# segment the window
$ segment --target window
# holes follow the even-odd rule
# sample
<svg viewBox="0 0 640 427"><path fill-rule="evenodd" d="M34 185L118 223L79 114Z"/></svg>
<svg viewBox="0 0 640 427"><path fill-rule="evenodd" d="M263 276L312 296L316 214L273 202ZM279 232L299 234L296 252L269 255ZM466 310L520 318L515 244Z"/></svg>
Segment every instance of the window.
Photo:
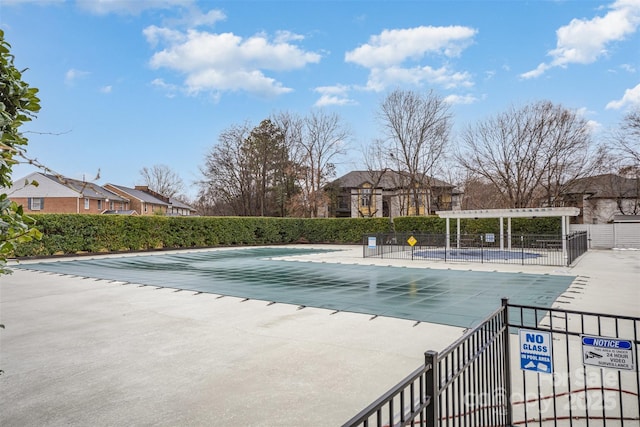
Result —
<svg viewBox="0 0 640 427"><path fill-rule="evenodd" d="M28 208L31 210L42 210L44 207L44 199L42 198L28 198Z"/></svg>
<svg viewBox="0 0 640 427"><path fill-rule="evenodd" d="M85 198L84 201L84 209L89 209L90 207L90 200L87 198Z"/></svg>
<svg viewBox="0 0 640 427"><path fill-rule="evenodd" d="M340 196L339 195L338 202L338 208L341 209L349 209L349 204L350 200L348 197Z"/></svg>
<svg viewBox="0 0 640 427"><path fill-rule="evenodd" d="M98 210L102 210L102 200L97 200L97 204Z"/></svg>
<svg viewBox="0 0 640 427"><path fill-rule="evenodd" d="M109 203L109 208L110 210L114 210L114 203L115 202L111 201Z"/></svg>
<svg viewBox="0 0 640 427"><path fill-rule="evenodd" d="M366 207L371 206L371 189L366 188L361 190L360 202L360 206L362 207Z"/></svg>

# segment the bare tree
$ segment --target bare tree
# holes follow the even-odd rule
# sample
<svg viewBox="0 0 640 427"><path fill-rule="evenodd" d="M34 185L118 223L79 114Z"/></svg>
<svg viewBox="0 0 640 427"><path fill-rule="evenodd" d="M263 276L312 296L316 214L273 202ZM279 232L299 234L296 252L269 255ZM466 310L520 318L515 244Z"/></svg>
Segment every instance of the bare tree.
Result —
<svg viewBox="0 0 640 427"><path fill-rule="evenodd" d="M202 204L209 203L211 207L215 206L217 211L230 211L233 215L248 216L285 216L287 212L286 207L288 194L293 192L290 186L295 185L294 179L288 176L291 167L284 132L272 119L266 119L252 129L248 124L233 126L221 133L218 142L206 156L205 165L200 169L205 179L200 184L200 199Z"/></svg>
<svg viewBox="0 0 640 427"><path fill-rule="evenodd" d="M304 216L315 217L319 215L320 207L327 204L326 195L323 188L335 174L335 161L346 153L346 148L351 132L341 118L336 113L329 113L320 110L312 112L309 116L304 118L304 126L299 148L302 171L300 184L301 192L297 197L298 203L303 208Z"/></svg>
<svg viewBox="0 0 640 427"><path fill-rule="evenodd" d="M158 165L154 165L150 168L144 167L139 171L143 179L145 184L153 191L166 197L172 198L184 190L184 184L180 176L167 165L160 164Z"/></svg>
<svg viewBox="0 0 640 427"><path fill-rule="evenodd" d="M276 195L276 202L280 210L280 216L304 216L304 207L297 204L297 195L301 192L298 183L302 181L304 177L304 169L302 165L304 158L302 147L302 139L304 131L304 119L297 115L286 112L281 112L276 114L272 115L271 119L281 131L283 138L283 147L281 163L282 167L281 172L277 178Z"/></svg>
<svg viewBox="0 0 640 427"><path fill-rule="evenodd" d="M241 216L250 215L254 212L253 193L252 183L245 153L245 141L249 137L251 130L249 125L246 123L241 125L235 125L223 131L218 138L218 144L213 147L205 157L205 164L200 169L204 179L200 184L200 190L199 199L209 206L217 205L219 210L229 210L232 214ZM221 205L226 207L221 209Z"/></svg>
<svg viewBox="0 0 640 427"><path fill-rule="evenodd" d="M614 133L613 148L620 157L620 167L631 167L640 168L640 107L638 107L626 114L618 130Z"/></svg>
<svg viewBox="0 0 640 427"><path fill-rule="evenodd" d="M461 208L465 210L509 208L505 200L496 190L495 186L485 179L474 174L470 173L462 182L462 187L464 191Z"/></svg>
<svg viewBox="0 0 640 427"><path fill-rule="evenodd" d="M463 150L458 155L459 163L471 173L491 183L504 201L499 204L514 208L518 208L552 204L568 185L577 179L587 176L595 170L601 157L593 155L596 151L591 139L588 123L575 112L544 101L517 108L513 108L468 128L463 135L462 142Z"/></svg>
<svg viewBox="0 0 640 427"><path fill-rule="evenodd" d="M420 207L424 206L427 213L432 209L429 194L431 187L431 179L442 157L448 142L451 128L452 116L449 110L449 106L444 99L432 91L425 94L412 91L395 90L386 97L380 106L378 116L383 128L388 151L388 155L396 170L405 182L399 184L405 188L409 204L415 207L414 214L420 214Z"/></svg>

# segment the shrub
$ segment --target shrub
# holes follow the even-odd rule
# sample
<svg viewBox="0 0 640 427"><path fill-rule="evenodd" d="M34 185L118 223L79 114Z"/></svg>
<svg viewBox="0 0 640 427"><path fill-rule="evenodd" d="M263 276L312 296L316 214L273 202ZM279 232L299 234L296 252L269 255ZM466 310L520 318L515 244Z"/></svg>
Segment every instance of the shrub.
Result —
<svg viewBox="0 0 640 427"><path fill-rule="evenodd" d="M78 214L35 214L36 226L43 234L41 241L33 241L19 244L13 252L16 257L145 250L159 249L209 247L239 245L257 245L286 244L298 242L319 243L360 244L365 234L396 232L413 232L427 234L441 234L445 232L446 220L438 217L397 217L392 222L387 218L296 218L238 217L170 217L154 215L149 216L90 215ZM560 218L512 219L512 234L560 234ZM465 219L461 221L461 232L465 234L499 233L499 219ZM455 221L451 221L452 233L455 232Z"/></svg>

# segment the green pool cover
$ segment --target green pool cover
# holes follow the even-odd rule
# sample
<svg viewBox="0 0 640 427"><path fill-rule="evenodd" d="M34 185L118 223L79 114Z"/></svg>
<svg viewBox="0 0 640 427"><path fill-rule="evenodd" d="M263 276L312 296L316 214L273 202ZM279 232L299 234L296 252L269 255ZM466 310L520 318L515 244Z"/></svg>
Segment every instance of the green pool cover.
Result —
<svg viewBox="0 0 640 427"><path fill-rule="evenodd" d="M512 303L550 307L556 298L567 289L573 280L573 276L445 270L439 269L337 264L280 260L274 257L302 255L326 252L328 250L288 248L252 248L244 249L201 251L176 254L160 254L24 264L18 268L186 290L314 307L392 317L464 327L474 326L499 306L501 297L508 297Z"/></svg>

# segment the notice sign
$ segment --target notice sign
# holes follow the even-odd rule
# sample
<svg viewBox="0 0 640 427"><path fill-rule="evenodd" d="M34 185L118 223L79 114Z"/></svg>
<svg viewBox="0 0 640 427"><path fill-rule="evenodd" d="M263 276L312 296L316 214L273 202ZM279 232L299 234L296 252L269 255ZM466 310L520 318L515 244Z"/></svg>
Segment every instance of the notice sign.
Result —
<svg viewBox="0 0 640 427"><path fill-rule="evenodd" d="M376 239L376 237L374 237L370 236L369 238L368 236L368 248L372 248L370 249L376 248L377 244Z"/></svg>
<svg viewBox="0 0 640 427"><path fill-rule="evenodd" d="M633 352L632 341L605 337L581 335L583 359L584 365L589 365L620 370L634 370Z"/></svg>
<svg viewBox="0 0 640 427"><path fill-rule="evenodd" d="M412 248L417 242L417 241L414 236L410 236L407 242Z"/></svg>
<svg viewBox="0 0 640 427"><path fill-rule="evenodd" d="M551 374L553 372L552 357L552 341L550 332L519 329L520 347L520 353L521 369L531 371L542 373L547 373Z"/></svg>

